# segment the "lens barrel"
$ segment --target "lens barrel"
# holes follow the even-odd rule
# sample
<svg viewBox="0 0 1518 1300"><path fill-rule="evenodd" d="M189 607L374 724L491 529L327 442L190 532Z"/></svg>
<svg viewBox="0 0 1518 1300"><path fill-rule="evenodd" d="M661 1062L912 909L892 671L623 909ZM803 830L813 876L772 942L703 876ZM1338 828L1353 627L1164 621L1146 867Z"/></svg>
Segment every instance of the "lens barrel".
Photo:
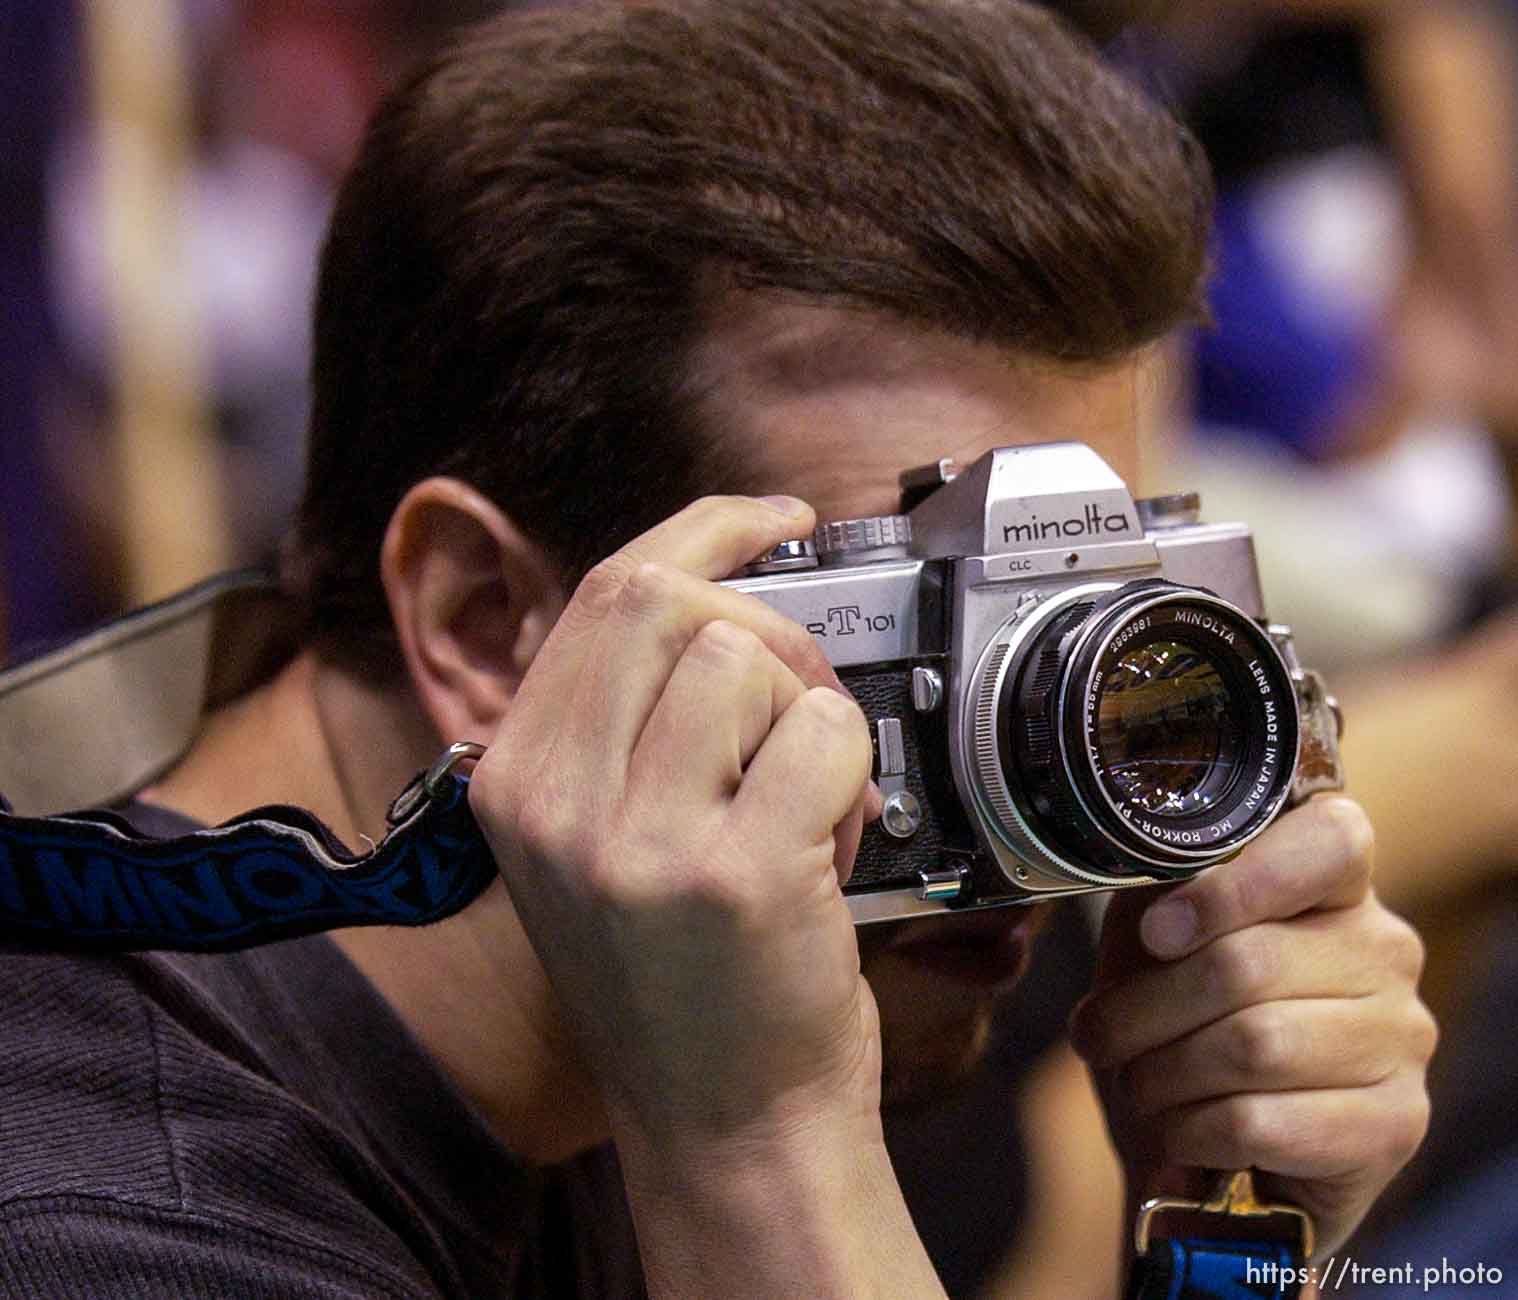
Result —
<svg viewBox="0 0 1518 1300"><path fill-rule="evenodd" d="M975 712L977 769L993 792L985 799L1011 848L1024 857L1085 882L1106 878L1185 876L1233 854L1272 820L1290 792L1298 750L1297 704L1290 672L1269 637L1245 612L1209 592L1148 579L1108 590L1069 594L1028 633L1010 629L1000 655L994 642L979 686Z"/></svg>

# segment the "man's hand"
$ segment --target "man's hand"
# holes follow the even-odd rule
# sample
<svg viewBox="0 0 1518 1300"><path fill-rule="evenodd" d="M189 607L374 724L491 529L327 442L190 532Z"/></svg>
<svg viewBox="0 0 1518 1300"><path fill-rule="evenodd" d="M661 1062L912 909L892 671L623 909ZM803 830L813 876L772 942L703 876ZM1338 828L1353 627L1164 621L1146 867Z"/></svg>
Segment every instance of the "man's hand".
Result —
<svg viewBox="0 0 1518 1300"><path fill-rule="evenodd" d="M875 1003L861 975L851 918L841 893L857 846L872 759L865 719L808 633L755 599L713 583L782 541L809 534L815 518L803 504L714 497L697 503L599 565L580 586L534 662L470 785L470 800L609 1111L653 1289L671 1293L868 1294L874 1279L917 1277L916 1293L940 1294L892 1178L879 1131L880 1045Z"/></svg>
<svg viewBox="0 0 1518 1300"><path fill-rule="evenodd" d="M1097 982L1071 1023L1076 1047L1094 1068L1134 1195L1198 1193L1197 1169L1256 1168L1261 1195L1298 1204L1317 1220L1320 1252L1336 1250L1422 1139L1429 1111L1423 1076L1436 1039L1435 1023L1416 995L1423 949L1414 931L1380 904L1370 887L1371 831L1360 807L1342 796L1323 796L1286 815L1238 857L1157 898L1149 890L1115 896L1105 924Z"/></svg>
<svg viewBox="0 0 1518 1300"><path fill-rule="evenodd" d="M829 1090L869 1076L875 1053L873 1013L834 862L847 871L857 837L871 751L864 721L810 636L751 597L714 585L755 555L810 528L813 516L743 499L709 499L696 504L599 565L583 582L532 666L499 734L470 782L472 804L504 868L508 887L611 1105L660 1140L746 1131L801 1089Z"/></svg>

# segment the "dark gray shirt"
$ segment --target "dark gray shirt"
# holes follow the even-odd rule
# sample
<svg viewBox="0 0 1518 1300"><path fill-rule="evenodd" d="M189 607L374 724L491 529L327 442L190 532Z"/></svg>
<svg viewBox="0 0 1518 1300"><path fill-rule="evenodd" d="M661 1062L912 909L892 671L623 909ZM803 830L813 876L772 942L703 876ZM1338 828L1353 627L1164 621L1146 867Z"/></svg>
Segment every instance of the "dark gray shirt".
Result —
<svg viewBox="0 0 1518 1300"><path fill-rule="evenodd" d="M0 951L0 1296L71 1297L514 1297L637 1296L642 1276L613 1155L603 1150L552 1171L530 1168L498 1143L374 990L324 935L235 954L82 958ZM142 830L168 834L188 827L137 811Z"/></svg>

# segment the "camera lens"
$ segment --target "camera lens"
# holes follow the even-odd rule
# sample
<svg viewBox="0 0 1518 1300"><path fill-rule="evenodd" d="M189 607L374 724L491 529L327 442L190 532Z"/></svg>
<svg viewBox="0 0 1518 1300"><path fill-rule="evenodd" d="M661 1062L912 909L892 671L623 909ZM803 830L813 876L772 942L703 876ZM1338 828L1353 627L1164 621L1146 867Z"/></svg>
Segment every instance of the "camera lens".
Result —
<svg viewBox="0 0 1518 1300"><path fill-rule="evenodd" d="M1011 620L991 643L977 673L967 719L967 741L977 800L1016 857L1047 872L1087 883L1116 883L1126 876L1182 876L1230 856L1271 821L1289 794L1298 752L1296 693L1285 663L1266 633L1242 610L1211 593L1156 579L1127 584L1073 589L1041 605L1034 618Z"/></svg>
<svg viewBox="0 0 1518 1300"><path fill-rule="evenodd" d="M1154 815L1183 816L1212 807L1236 779L1245 750L1237 715L1219 666L1205 653L1188 642L1170 640L1151 643L1124 655L1102 683L1097 704L1099 757L1120 797Z"/></svg>

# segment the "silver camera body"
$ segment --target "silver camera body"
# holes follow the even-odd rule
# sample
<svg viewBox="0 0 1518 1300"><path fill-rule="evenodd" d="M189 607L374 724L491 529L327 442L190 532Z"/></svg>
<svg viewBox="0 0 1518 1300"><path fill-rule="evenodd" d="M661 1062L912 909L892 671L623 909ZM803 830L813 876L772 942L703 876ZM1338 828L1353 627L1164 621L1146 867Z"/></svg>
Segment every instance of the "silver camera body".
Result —
<svg viewBox="0 0 1518 1300"><path fill-rule="evenodd" d="M810 630L869 717L886 813L866 830L846 894L857 924L1181 879L1235 854L1291 803L1339 784L1336 711L1317 677L1297 664L1288 629L1267 625L1250 532L1242 523L1199 523L1195 496L1135 501L1125 484L1093 450L1079 443L998 448L956 475L946 461L902 476L904 515L822 524L813 541L782 545L730 582Z"/></svg>

